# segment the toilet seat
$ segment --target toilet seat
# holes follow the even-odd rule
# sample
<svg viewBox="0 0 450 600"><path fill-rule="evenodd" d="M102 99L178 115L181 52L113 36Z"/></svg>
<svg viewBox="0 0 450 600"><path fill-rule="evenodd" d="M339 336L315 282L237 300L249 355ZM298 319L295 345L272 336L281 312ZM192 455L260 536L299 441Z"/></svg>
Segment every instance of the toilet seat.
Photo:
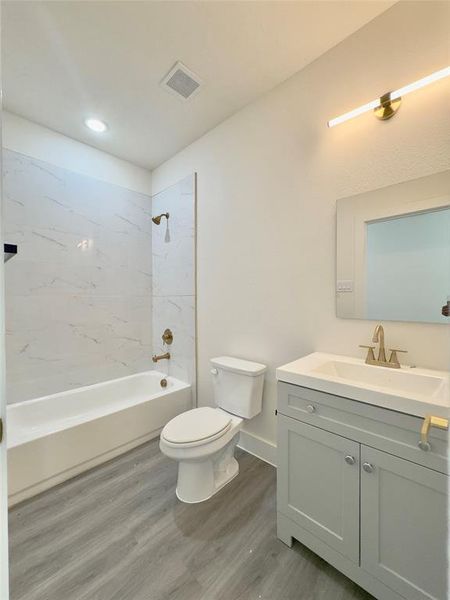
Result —
<svg viewBox="0 0 450 600"><path fill-rule="evenodd" d="M167 423L162 431L161 436L165 442L174 447L190 447L208 443L224 435L230 428L232 419L230 415L219 409L215 409L210 407L201 407L184 412L177 416Z"/></svg>

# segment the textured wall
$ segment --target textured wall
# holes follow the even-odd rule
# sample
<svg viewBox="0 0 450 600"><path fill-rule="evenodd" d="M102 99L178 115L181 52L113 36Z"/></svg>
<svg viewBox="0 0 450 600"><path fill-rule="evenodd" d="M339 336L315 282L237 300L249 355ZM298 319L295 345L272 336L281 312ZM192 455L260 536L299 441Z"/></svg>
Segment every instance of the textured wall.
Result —
<svg viewBox="0 0 450 600"><path fill-rule="evenodd" d="M157 369L195 385L195 228L194 176L189 176L152 197L152 214L156 215L169 212L169 223L163 218L159 226L154 225L152 233L153 275L153 350L158 353L170 350L171 356L169 363L165 360L158 363ZM163 347L161 336L165 328L170 328L174 335L173 344L168 348ZM167 241L167 224L169 228L170 241Z"/></svg>
<svg viewBox="0 0 450 600"><path fill-rule="evenodd" d="M200 404L210 404L213 399L208 360L212 355L229 354L252 359L268 364L262 414L248 425L247 430L274 443L276 439L276 398L275 367L315 350L363 356L358 344L370 341L375 322L337 319L335 307L335 223L336 199L445 170L449 165L448 140L449 123L447 81L441 81L407 96L397 116L389 122L378 122L370 113L329 130L326 121L376 97L381 93L413 81L448 65L448 2L399 2L273 91L228 119L152 173L153 194L192 171L198 172L198 379ZM386 341L390 345L408 349L407 362L445 369L450 363L449 327L442 324L386 323Z"/></svg>
<svg viewBox="0 0 450 600"><path fill-rule="evenodd" d="M3 154L4 186L4 241L18 244L20 254L6 264L6 312L7 394L8 402L14 402L121 376L151 368L152 339L151 334L151 197L52 165L6 149Z"/></svg>

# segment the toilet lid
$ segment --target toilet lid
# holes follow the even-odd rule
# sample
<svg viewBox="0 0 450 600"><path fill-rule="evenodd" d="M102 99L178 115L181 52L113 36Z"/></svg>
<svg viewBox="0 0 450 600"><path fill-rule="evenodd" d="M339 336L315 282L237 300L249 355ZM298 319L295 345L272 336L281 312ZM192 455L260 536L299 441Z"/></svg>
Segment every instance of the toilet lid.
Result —
<svg viewBox="0 0 450 600"><path fill-rule="evenodd" d="M173 418L164 428L161 435L169 442L183 444L207 439L229 429L231 421L231 417L219 410L209 407L202 407L187 411Z"/></svg>

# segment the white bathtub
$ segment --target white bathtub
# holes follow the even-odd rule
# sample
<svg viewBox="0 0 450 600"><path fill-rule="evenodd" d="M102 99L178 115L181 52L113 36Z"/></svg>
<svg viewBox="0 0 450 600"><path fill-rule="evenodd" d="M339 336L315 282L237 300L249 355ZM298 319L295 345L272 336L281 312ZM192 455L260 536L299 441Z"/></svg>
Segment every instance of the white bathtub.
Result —
<svg viewBox="0 0 450 600"><path fill-rule="evenodd" d="M17 503L114 457L159 435L161 429L171 418L192 407L191 386L171 377L167 378L168 384L166 388L159 386L163 375L155 371L149 371L7 406L8 488L10 505Z"/></svg>

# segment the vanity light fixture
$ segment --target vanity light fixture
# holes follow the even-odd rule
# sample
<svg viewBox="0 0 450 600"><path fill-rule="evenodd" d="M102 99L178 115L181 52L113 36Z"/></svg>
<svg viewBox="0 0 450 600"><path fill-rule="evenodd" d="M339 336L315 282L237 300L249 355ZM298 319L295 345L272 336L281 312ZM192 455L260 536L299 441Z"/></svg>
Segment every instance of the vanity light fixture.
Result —
<svg viewBox="0 0 450 600"><path fill-rule="evenodd" d="M410 84L391 92L384 94L379 98L337 117L328 121L328 127L333 127L368 111L373 110L376 117L381 120L388 120L394 115L400 106L402 97L410 93L434 82L444 78L450 75L450 67L446 67Z"/></svg>
<svg viewBox="0 0 450 600"><path fill-rule="evenodd" d="M99 119L95 118L87 118L84 122L87 127L93 131L97 133L104 133L108 128L107 124L103 121Z"/></svg>

